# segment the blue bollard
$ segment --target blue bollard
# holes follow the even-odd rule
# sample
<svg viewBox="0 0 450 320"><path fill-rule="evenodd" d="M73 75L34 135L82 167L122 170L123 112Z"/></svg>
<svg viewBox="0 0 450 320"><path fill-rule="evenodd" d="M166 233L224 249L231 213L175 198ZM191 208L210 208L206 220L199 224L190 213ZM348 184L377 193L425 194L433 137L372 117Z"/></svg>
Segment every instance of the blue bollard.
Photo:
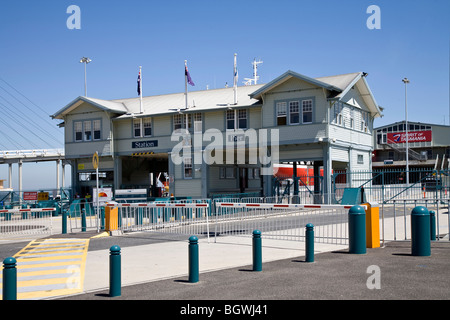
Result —
<svg viewBox="0 0 450 320"><path fill-rule="evenodd" d="M305 249L305 261L308 262L314 262L314 225L310 223L306 225L306 230Z"/></svg>
<svg viewBox="0 0 450 320"><path fill-rule="evenodd" d="M427 208L422 206L418 206L413 209L411 215L411 231L412 239L411 237L412 255L415 256L431 256L431 247L430 224L430 220L429 213Z"/></svg>
<svg viewBox="0 0 450 320"><path fill-rule="evenodd" d="M365 211L362 206L357 205L350 208L349 213L349 252L353 254L366 254L366 222Z"/></svg>
<svg viewBox="0 0 450 320"><path fill-rule="evenodd" d="M86 212L84 208L82 209L81 222L81 230L82 232L86 232Z"/></svg>
<svg viewBox="0 0 450 320"><path fill-rule="evenodd" d="M16 259L12 257L6 258L3 262L3 291L2 296L3 294L3 300L17 300L17 278Z"/></svg>
<svg viewBox="0 0 450 320"><path fill-rule="evenodd" d="M198 238L195 236L191 236L189 239L189 263L188 261L189 267L189 282L191 283L195 283L199 281L199 263L198 242Z"/></svg>
<svg viewBox="0 0 450 320"><path fill-rule="evenodd" d="M120 296L121 294L121 247L115 245L110 248L110 291L109 296L112 297Z"/></svg>
<svg viewBox="0 0 450 320"><path fill-rule="evenodd" d="M261 231L259 230L254 230L253 233L253 271L262 271L262 248Z"/></svg>
<svg viewBox="0 0 450 320"><path fill-rule="evenodd" d="M68 214L67 210L63 210L62 215L62 234L67 234L67 224Z"/></svg>
<svg viewBox="0 0 450 320"><path fill-rule="evenodd" d="M437 240L436 239L436 221L435 212L433 211L429 211L430 217L430 239L433 241Z"/></svg>

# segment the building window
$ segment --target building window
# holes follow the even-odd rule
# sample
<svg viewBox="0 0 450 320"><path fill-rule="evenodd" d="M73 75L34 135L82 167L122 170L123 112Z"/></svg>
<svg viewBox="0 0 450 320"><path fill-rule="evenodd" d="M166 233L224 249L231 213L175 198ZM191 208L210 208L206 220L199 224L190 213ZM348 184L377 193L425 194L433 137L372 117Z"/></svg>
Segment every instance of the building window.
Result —
<svg viewBox="0 0 450 320"><path fill-rule="evenodd" d="M184 158L184 177L185 179L189 179L193 177L192 172L192 158L188 157L186 158Z"/></svg>
<svg viewBox="0 0 450 320"><path fill-rule="evenodd" d="M360 164L364 164L364 156L362 154L358 154L357 157L357 163Z"/></svg>
<svg viewBox="0 0 450 320"><path fill-rule="evenodd" d="M239 109L241 110L237 110L238 114L238 129L247 129L247 110L243 109Z"/></svg>
<svg viewBox="0 0 450 320"><path fill-rule="evenodd" d="M302 107L303 123L312 123L313 108L312 107L312 100L310 99L306 100L303 100L302 103Z"/></svg>
<svg viewBox="0 0 450 320"><path fill-rule="evenodd" d="M84 141L91 141L92 139L92 122L90 121L84 121L83 126L85 127L83 128L84 134Z"/></svg>
<svg viewBox="0 0 450 320"><path fill-rule="evenodd" d="M200 113L195 113L194 116L194 132L202 132L202 114Z"/></svg>
<svg viewBox="0 0 450 320"><path fill-rule="evenodd" d="M279 102L276 104L277 120L277 125L286 125L287 123L287 103L285 102Z"/></svg>
<svg viewBox="0 0 450 320"><path fill-rule="evenodd" d="M183 125L183 118L181 114L177 114L173 116L173 118L174 130L181 129L182 129Z"/></svg>
<svg viewBox="0 0 450 320"><path fill-rule="evenodd" d="M101 138L101 120L93 120L93 139L96 140L100 140Z"/></svg>
<svg viewBox="0 0 450 320"><path fill-rule="evenodd" d="M152 119L150 118L144 118L143 121L143 127L144 137L147 137L152 135Z"/></svg>
<svg viewBox="0 0 450 320"><path fill-rule="evenodd" d="M299 102L297 101L292 101L290 102L289 103L289 123L292 124L299 124Z"/></svg>
<svg viewBox="0 0 450 320"><path fill-rule="evenodd" d="M141 137L141 119L134 119L133 122L133 135L135 138L140 137Z"/></svg>
<svg viewBox="0 0 450 320"><path fill-rule="evenodd" d="M226 115L226 129L228 130L241 129L247 129L247 110L245 109L240 109L238 110L227 110Z"/></svg>
<svg viewBox="0 0 450 320"><path fill-rule="evenodd" d="M83 139L82 127L82 123L81 121L77 121L75 122L74 122L75 140L77 142L82 141Z"/></svg>

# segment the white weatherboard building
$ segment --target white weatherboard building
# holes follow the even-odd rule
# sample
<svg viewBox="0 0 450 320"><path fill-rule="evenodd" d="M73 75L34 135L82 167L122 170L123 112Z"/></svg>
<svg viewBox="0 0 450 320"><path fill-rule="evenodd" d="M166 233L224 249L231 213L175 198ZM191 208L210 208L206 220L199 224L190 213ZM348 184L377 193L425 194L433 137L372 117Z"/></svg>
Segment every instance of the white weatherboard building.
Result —
<svg viewBox="0 0 450 320"><path fill-rule="evenodd" d="M176 197L208 198L216 194L239 193L257 193L262 196L272 196L274 180L272 172L265 169L274 162L285 163L309 162L314 168L315 175L323 171L323 179L314 184L315 193L330 194L332 189L332 170L340 169L355 170L370 170L373 147L373 121L381 112L367 83L366 74L361 72L317 78L311 78L292 71L287 71L269 83L228 88L189 92L187 110L185 93L150 96L139 98L108 100L86 97L78 97L53 115L53 119L60 119L65 129L65 159L72 161L72 184L80 194L91 193L96 182L91 158L96 151L100 155L99 173L100 185L120 189L147 188L151 196L158 196L157 181L167 182L171 193ZM185 141L173 135L174 131L189 129L190 136ZM264 140L268 138L267 149L260 149Z"/></svg>

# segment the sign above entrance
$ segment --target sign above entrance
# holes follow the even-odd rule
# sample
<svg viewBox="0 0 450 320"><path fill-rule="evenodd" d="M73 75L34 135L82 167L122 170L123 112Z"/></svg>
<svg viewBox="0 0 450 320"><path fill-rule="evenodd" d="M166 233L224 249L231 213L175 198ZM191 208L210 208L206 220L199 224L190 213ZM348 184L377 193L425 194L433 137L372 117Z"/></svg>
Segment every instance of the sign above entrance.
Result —
<svg viewBox="0 0 450 320"><path fill-rule="evenodd" d="M132 142L132 147L133 149L148 148L158 147L158 140L153 140L149 141L146 141Z"/></svg>

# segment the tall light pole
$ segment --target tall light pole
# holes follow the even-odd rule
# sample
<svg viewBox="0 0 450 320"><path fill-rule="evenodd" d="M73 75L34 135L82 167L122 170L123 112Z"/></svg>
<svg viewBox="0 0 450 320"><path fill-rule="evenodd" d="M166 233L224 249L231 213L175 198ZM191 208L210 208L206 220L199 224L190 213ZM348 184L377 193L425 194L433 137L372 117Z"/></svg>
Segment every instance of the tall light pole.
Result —
<svg viewBox="0 0 450 320"><path fill-rule="evenodd" d="M409 194L409 156L408 133L408 129L407 110L407 84L411 83L410 82L407 78L402 79L405 85L405 124L406 138L405 136L406 142L406 178L407 194Z"/></svg>
<svg viewBox="0 0 450 320"><path fill-rule="evenodd" d="M84 74L85 82L84 80L85 84L84 84L85 86L85 96L87 96L87 89L86 72L86 65L92 61L92 60L86 57L84 57L80 59L80 63L84 63Z"/></svg>

